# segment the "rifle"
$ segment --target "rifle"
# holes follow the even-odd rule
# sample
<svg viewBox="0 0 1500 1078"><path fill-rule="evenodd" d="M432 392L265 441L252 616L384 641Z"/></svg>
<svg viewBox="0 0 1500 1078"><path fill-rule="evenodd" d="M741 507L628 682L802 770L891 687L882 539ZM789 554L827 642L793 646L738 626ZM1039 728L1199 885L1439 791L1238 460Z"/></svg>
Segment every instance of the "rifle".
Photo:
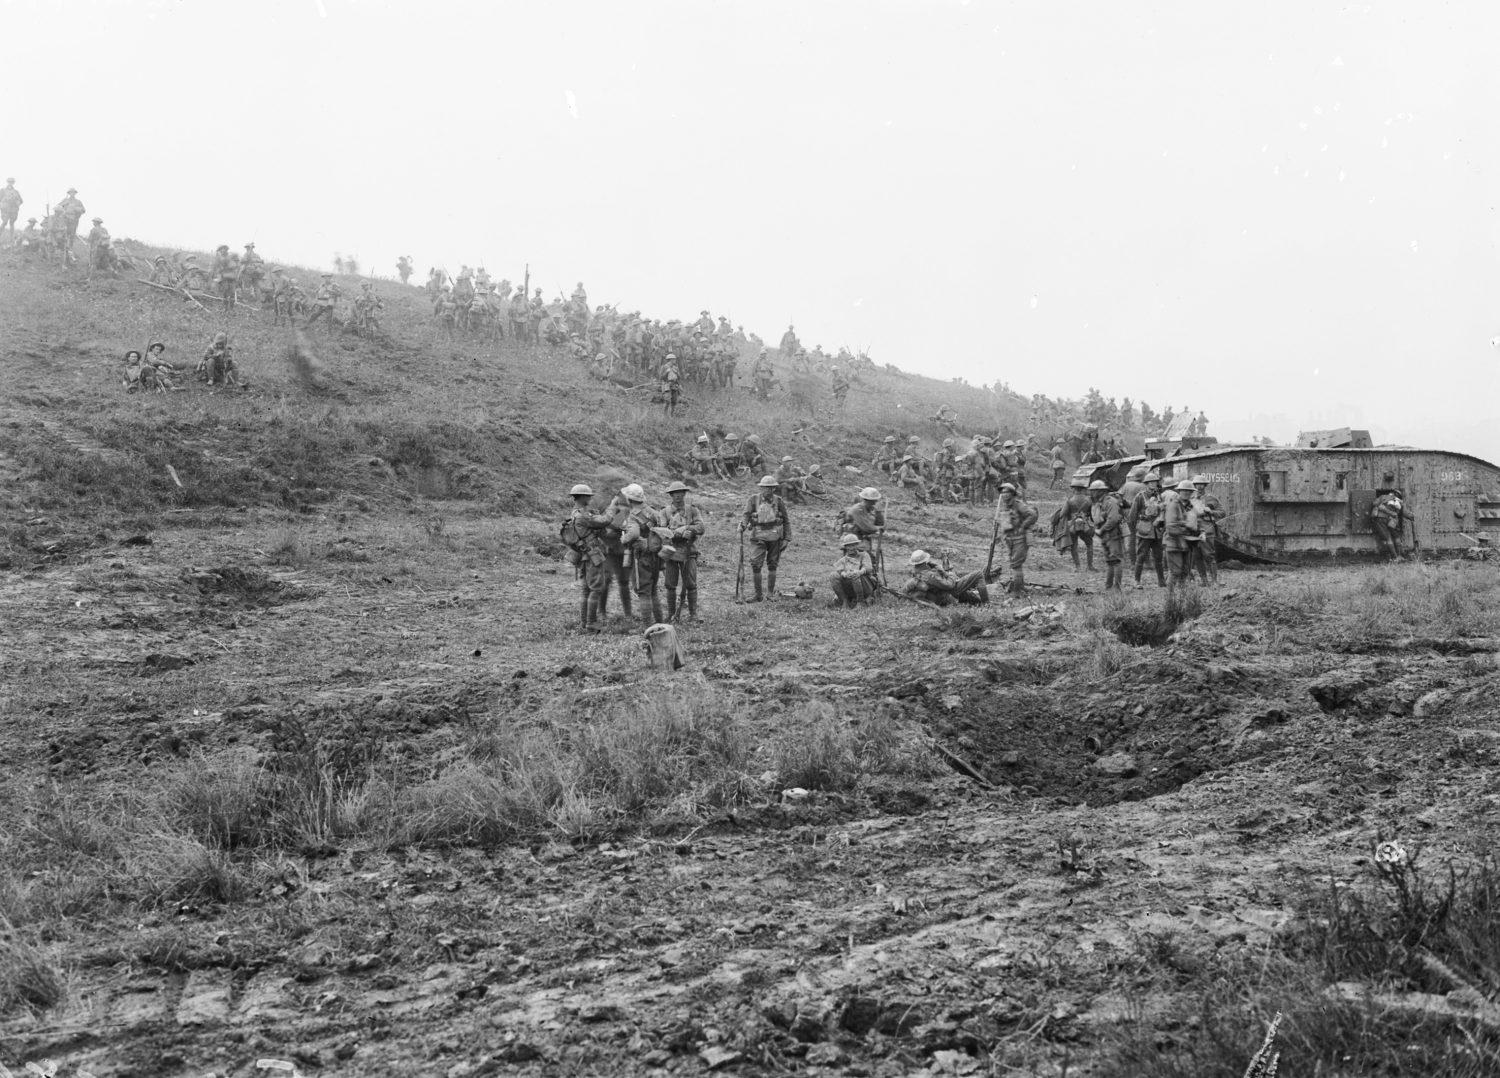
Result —
<svg viewBox="0 0 1500 1078"><path fill-rule="evenodd" d="M993 523L992 540L990 544L984 572L984 578L988 583L991 579L991 575L993 559L1000 533L998 520Z"/></svg>
<svg viewBox="0 0 1500 1078"><path fill-rule="evenodd" d="M942 608L936 604L895 590L890 588L884 583L876 583L876 589L917 605L937 610Z"/></svg>
<svg viewBox="0 0 1500 1078"><path fill-rule="evenodd" d="M739 554L734 596L737 603L742 602L744 579L744 537L745 525L741 523L739 529Z"/></svg>
<svg viewBox="0 0 1500 1078"><path fill-rule="evenodd" d="M886 578L885 565L883 554L883 531L877 531L875 536L876 556L876 566L880 576L880 586L885 587L887 582Z"/></svg>

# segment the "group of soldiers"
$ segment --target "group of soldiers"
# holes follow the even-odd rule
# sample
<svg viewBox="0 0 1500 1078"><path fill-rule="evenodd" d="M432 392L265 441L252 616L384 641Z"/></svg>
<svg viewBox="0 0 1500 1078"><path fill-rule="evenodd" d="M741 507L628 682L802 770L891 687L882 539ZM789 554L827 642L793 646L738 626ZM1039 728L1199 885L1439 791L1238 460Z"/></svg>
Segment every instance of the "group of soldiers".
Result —
<svg viewBox="0 0 1500 1078"><path fill-rule="evenodd" d="M895 435L887 435L872 457L871 466L889 476L920 503L939 502L976 504L989 502L996 498L1003 484L1009 483L1023 493L1027 487L1025 441L980 435L959 450L959 440L951 437L944 439L939 449L929 457L922 453L920 437L911 435L903 448Z"/></svg>
<svg viewBox="0 0 1500 1078"><path fill-rule="evenodd" d="M79 226L87 211L75 188L69 188L65 196L40 219L33 217L27 219L25 227L17 231L20 209L25 200L17 188L15 178L7 177L0 191L0 237L8 233L10 246L18 248L24 258L56 259L66 267L75 265L78 260L74 252ZM106 229L102 218L96 216L91 220L92 228L86 237L87 263L91 271L115 273L134 262Z"/></svg>
<svg viewBox="0 0 1500 1078"><path fill-rule="evenodd" d="M600 510L593 486L580 483L569 490L574 507L561 524L560 535L581 585L578 620L580 631L597 632L608 609L610 591L617 590L625 617L634 617L636 603L645 625L698 618L698 565L708 522L686 483L678 480L667 487L668 505L651 506L640 483L623 485ZM900 593L887 586L884 546L886 519L881 490L869 486L833 520L839 551L827 579L836 606L846 609L868 604L881 590L936 606L987 603L995 575L990 568L959 574L943 559L917 549L907 559L909 578ZM736 598L750 603L778 599L778 571L784 553L793 540L793 523L784 486L773 473L762 476L740 514ZM1002 539L1011 576L1007 590L1017 597L1025 594L1024 568L1037 515L1013 483L1001 483L996 506L991 558ZM746 594L745 567L749 563L751 592ZM805 596L812 592L800 582L795 593Z"/></svg>
<svg viewBox="0 0 1500 1078"><path fill-rule="evenodd" d="M1217 552L1218 523L1226 516L1218 499L1207 492L1209 482L1205 475L1182 477L1164 486L1159 473L1144 463L1132 468L1118 490L1113 490L1101 478L1090 482L1080 476L1071 480L1071 494L1053 515L1051 524L1054 546L1070 555L1076 572L1082 571L1079 547L1084 549L1088 571L1094 570L1094 541L1097 537L1106 563L1106 590L1122 590L1126 564L1132 566L1135 588L1142 588L1143 570L1149 561L1160 586L1172 594L1177 587L1191 582L1194 571L1202 585L1219 584Z"/></svg>
<svg viewBox="0 0 1500 1078"><path fill-rule="evenodd" d="M165 358L166 346L164 342L153 342L144 354L134 349L127 351L123 359L122 384L127 392L163 393L185 389L180 380L186 375L186 370ZM198 380L212 386L248 388L233 357L233 349L226 331L214 334L193 372Z"/></svg>

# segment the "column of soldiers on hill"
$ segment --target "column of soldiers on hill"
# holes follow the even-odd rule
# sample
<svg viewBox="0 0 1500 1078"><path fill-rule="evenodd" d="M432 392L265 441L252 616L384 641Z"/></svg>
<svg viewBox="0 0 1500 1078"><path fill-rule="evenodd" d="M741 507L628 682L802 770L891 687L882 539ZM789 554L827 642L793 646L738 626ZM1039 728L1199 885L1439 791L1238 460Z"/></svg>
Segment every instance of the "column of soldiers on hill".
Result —
<svg viewBox="0 0 1500 1078"><path fill-rule="evenodd" d="M622 487L600 509L595 489L580 483L568 491L574 505L559 531L580 583L578 626L584 632L598 632L613 591L626 618L639 617L644 624L698 618L698 565L708 522L686 483L677 480L665 489L670 503L660 508L649 504L643 486L633 482ZM882 591L935 606L988 603L993 579L985 570L957 573L947 559L918 549L907 558L908 579L899 593L888 586L883 542L886 520L882 493L875 487L861 489L858 501L840 511L831 522L840 538L827 580L835 606L846 609L870 603ZM739 563L735 595L750 603L776 599L780 558L794 538L786 490L773 473L761 477L738 520ZM1024 567L1037 514L1024 500L1015 484L1001 483L994 520L996 544L1003 540L1011 578L1007 591L1014 596L1025 595ZM752 591L743 595L747 561ZM812 590L799 581L795 593L808 596Z"/></svg>

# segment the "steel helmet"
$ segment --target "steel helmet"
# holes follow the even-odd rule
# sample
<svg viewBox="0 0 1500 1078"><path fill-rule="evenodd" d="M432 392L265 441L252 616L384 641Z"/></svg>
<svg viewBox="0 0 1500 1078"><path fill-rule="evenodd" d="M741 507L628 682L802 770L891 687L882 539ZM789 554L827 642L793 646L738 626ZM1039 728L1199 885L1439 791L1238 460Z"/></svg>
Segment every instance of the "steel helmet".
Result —
<svg viewBox="0 0 1500 1078"><path fill-rule="evenodd" d="M909 565L914 566L923 565L931 559L925 551L919 549L913 551L909 557Z"/></svg>
<svg viewBox="0 0 1500 1078"><path fill-rule="evenodd" d="M667 360L676 360L677 356L673 353L669 353L664 357L666 361Z"/></svg>
<svg viewBox="0 0 1500 1078"><path fill-rule="evenodd" d="M944 448L952 448L954 444L953 439L949 438L944 440L942 444Z"/></svg>
<svg viewBox="0 0 1500 1078"><path fill-rule="evenodd" d="M594 492L590 486L586 484L576 484L570 489L569 496L593 496Z"/></svg>
<svg viewBox="0 0 1500 1078"><path fill-rule="evenodd" d="M746 437L745 442L759 446L759 440L758 435L753 434Z"/></svg>
<svg viewBox="0 0 1500 1078"><path fill-rule="evenodd" d="M739 435L732 433L728 433L730 434L726 434L724 439L726 442L731 441L739 441Z"/></svg>
<svg viewBox="0 0 1500 1078"><path fill-rule="evenodd" d="M853 545L858 545L862 542L859 537L852 533L846 533L840 537L840 547L847 547Z"/></svg>
<svg viewBox="0 0 1500 1078"><path fill-rule="evenodd" d="M773 475L764 475L759 481L757 485L761 487L776 487L780 485Z"/></svg>
<svg viewBox="0 0 1500 1078"><path fill-rule="evenodd" d="M707 434L700 434L697 438L697 442L701 443L708 442L709 438Z"/></svg>
<svg viewBox="0 0 1500 1078"><path fill-rule="evenodd" d="M881 496L880 492L877 488L871 487L866 487L860 491L859 495L861 499L866 500L878 501Z"/></svg>
<svg viewBox="0 0 1500 1078"><path fill-rule="evenodd" d="M1001 484L999 488L1000 492L1013 494L1018 493L1018 488L1014 485L1008 482Z"/></svg>
<svg viewBox="0 0 1500 1078"><path fill-rule="evenodd" d="M1147 470L1146 465L1137 465L1131 468L1128 474L1128 478L1139 479L1146 474Z"/></svg>
<svg viewBox="0 0 1500 1078"><path fill-rule="evenodd" d="M894 443L896 440L894 436L887 435L884 439L884 443Z"/></svg>
<svg viewBox="0 0 1500 1078"><path fill-rule="evenodd" d="M1176 489L1192 489L1193 485L1192 477L1188 476L1184 476L1179 481L1174 484Z"/></svg>
<svg viewBox="0 0 1500 1078"><path fill-rule="evenodd" d="M920 443L920 436L913 435L908 437L908 444L915 444Z"/></svg>
<svg viewBox="0 0 1500 1078"><path fill-rule="evenodd" d="M667 486L666 493L671 494L679 492L688 492L690 489L683 481L679 480Z"/></svg>
<svg viewBox="0 0 1500 1078"><path fill-rule="evenodd" d="M1070 482L1070 486L1083 488L1088 486L1088 481L1081 477L1074 477Z"/></svg>
<svg viewBox="0 0 1500 1078"><path fill-rule="evenodd" d="M1007 439L1002 444L1002 448L1013 448L1016 444L1013 440Z"/></svg>
<svg viewBox="0 0 1500 1078"><path fill-rule="evenodd" d="M1148 471L1144 476L1143 481L1148 484L1154 483L1159 485L1161 482L1161 478L1158 472L1152 471Z"/></svg>
<svg viewBox="0 0 1500 1078"><path fill-rule="evenodd" d="M793 457L788 455L781 458L781 463L785 464L793 462Z"/></svg>
<svg viewBox="0 0 1500 1078"><path fill-rule="evenodd" d="M1107 483L1100 479L1096 479L1088 485L1088 490L1093 491L1108 491L1110 488Z"/></svg>
<svg viewBox="0 0 1500 1078"><path fill-rule="evenodd" d="M621 489L621 494L631 502L643 502L645 499L645 493L643 487L638 484L632 483Z"/></svg>
<svg viewBox="0 0 1500 1078"><path fill-rule="evenodd" d="M1199 473L1192 478L1192 483L1195 485L1208 485L1209 481L1208 477L1204 474Z"/></svg>
<svg viewBox="0 0 1500 1078"><path fill-rule="evenodd" d="M821 473L821 465L815 464L809 468L809 474L813 475L817 475Z"/></svg>

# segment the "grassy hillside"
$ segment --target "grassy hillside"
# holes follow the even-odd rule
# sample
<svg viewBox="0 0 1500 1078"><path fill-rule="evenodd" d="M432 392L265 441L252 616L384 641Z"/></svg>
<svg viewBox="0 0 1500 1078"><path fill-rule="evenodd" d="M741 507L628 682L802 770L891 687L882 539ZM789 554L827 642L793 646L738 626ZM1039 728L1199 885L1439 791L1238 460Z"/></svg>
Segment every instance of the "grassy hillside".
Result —
<svg viewBox="0 0 1500 1078"><path fill-rule="evenodd" d="M742 385L720 393L689 386L686 416L669 420L637 394L593 378L559 350L446 334L433 324L425 294L417 288L377 281L389 342L377 342L319 324L310 332L313 348L327 371L322 389L305 386L288 360L291 332L271 324L270 312L241 309L226 317L212 303L207 313L128 278L110 279L23 262L0 257L0 343L12 374L0 431L0 468L22 481L6 497L52 513L77 505L129 514L192 506L299 505L345 496L367 499L451 498L488 500L520 512L550 511L565 486L608 468L657 485L677 475L678 461L701 429L760 434L768 460L790 452L804 464L866 464L882 436L919 434L930 452L944 432L927 419L945 402L959 411L961 431L1021 433L1024 411L1019 399L884 368L862 374L841 414L811 420L778 401L757 402ZM167 358L190 368L220 329L228 332L249 391L210 390L194 381L181 394L125 394L118 380L123 352L160 340L168 345ZM346 297L358 291L356 278L345 278ZM293 271L307 285L317 274Z"/></svg>

